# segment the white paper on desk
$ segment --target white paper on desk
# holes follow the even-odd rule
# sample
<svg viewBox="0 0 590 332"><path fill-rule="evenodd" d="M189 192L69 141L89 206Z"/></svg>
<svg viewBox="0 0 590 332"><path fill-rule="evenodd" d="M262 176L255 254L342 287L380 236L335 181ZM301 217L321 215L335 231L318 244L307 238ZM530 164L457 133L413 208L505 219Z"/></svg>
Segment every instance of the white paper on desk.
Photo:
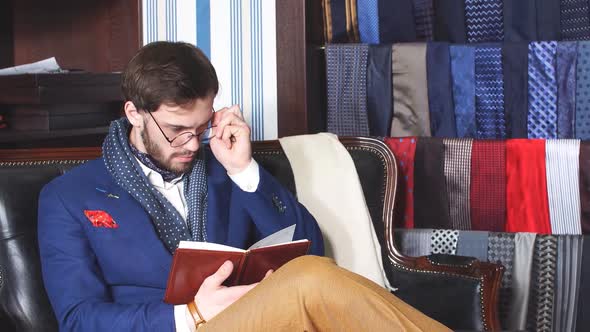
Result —
<svg viewBox="0 0 590 332"><path fill-rule="evenodd" d="M0 76L14 75L25 74L48 73L56 72L61 70L55 58L55 57L50 58L33 63L27 64L1 69L0 70Z"/></svg>

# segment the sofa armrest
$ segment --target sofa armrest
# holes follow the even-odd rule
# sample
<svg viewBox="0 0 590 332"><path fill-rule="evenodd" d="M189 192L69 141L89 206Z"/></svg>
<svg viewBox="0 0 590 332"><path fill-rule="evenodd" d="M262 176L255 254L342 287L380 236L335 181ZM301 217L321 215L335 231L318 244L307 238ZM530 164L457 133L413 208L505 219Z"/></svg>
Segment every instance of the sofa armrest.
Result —
<svg viewBox="0 0 590 332"><path fill-rule="evenodd" d="M472 257L456 256L452 255L434 254L435 255L416 257L400 256L390 257L391 285L397 290L393 293L428 316L456 329L473 330L500 330L500 325L498 313L498 296L502 277L504 270L503 266L486 262L481 262Z"/></svg>

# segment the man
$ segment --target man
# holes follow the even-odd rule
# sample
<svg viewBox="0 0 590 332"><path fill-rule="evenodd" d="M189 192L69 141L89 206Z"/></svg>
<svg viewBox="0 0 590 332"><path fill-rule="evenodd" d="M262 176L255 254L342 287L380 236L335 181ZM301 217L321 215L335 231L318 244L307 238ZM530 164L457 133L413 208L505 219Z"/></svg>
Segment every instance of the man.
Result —
<svg viewBox="0 0 590 332"><path fill-rule="evenodd" d="M215 274L207 278L195 296L195 300L187 305L172 306L162 302L172 256L180 240L208 241L244 248L258 240L290 225L296 224L294 239L306 238L312 241L311 255L323 255L323 241L315 220L297 200L251 158L250 130L236 106L213 112L213 100L219 88L214 68L198 48L182 43L156 42L143 47L127 66L122 78L126 117L113 122L103 145L103 156L70 171L48 184L41 193L39 205L39 242L45 286L62 330L75 331L124 331L221 330L308 330L333 327L347 320L330 320L323 305L346 305L347 301L334 300L344 289L359 293L360 299L351 299L356 305L376 307L368 315L383 326L398 322L401 326L439 326L367 280L351 273L341 281L328 280L345 273L324 258L304 258L293 261L275 273L270 272L261 284L227 287L221 285L234 269L230 262L224 263ZM328 295L311 288L326 282L336 286L332 300L325 304ZM208 148L201 143L210 133ZM302 308L319 314L301 314ZM343 315L358 319L343 308ZM363 295L368 287L373 289L368 297ZM410 317L424 321L416 325Z"/></svg>

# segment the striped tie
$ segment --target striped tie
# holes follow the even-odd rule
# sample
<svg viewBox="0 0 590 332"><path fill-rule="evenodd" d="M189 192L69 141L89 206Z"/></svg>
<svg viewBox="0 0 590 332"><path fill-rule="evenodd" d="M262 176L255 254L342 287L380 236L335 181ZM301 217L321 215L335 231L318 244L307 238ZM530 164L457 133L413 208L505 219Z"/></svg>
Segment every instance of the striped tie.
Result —
<svg viewBox="0 0 590 332"><path fill-rule="evenodd" d="M433 0L414 0L414 13L416 29L416 35L418 40L423 41L429 41L433 40L434 12L433 4Z"/></svg>
<svg viewBox="0 0 590 332"><path fill-rule="evenodd" d="M503 41L504 36L503 15L503 4L502 0L465 0L465 16L467 35L467 39L469 43L484 42Z"/></svg>
<svg viewBox="0 0 590 332"><path fill-rule="evenodd" d="M529 45L529 57L528 72L529 92L528 138L557 138L557 93L556 70L556 56L557 42L551 41L549 42L531 42Z"/></svg>

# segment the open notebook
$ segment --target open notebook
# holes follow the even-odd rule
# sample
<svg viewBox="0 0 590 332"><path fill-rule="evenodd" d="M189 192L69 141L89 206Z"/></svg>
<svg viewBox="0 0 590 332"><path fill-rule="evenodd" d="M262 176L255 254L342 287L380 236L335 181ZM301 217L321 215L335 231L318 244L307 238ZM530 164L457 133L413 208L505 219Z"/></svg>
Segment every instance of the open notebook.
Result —
<svg viewBox="0 0 590 332"><path fill-rule="evenodd" d="M292 241L296 225L292 225L266 237L246 249L242 249L214 243L187 241L181 241L174 255L165 293L164 302L171 304L185 304L193 300L195 295L205 278L215 273L226 260L232 261L234 268L233 272L224 284L228 286L249 284L261 281L269 269L275 270L287 262L295 258L306 254L311 244L308 239Z"/></svg>

